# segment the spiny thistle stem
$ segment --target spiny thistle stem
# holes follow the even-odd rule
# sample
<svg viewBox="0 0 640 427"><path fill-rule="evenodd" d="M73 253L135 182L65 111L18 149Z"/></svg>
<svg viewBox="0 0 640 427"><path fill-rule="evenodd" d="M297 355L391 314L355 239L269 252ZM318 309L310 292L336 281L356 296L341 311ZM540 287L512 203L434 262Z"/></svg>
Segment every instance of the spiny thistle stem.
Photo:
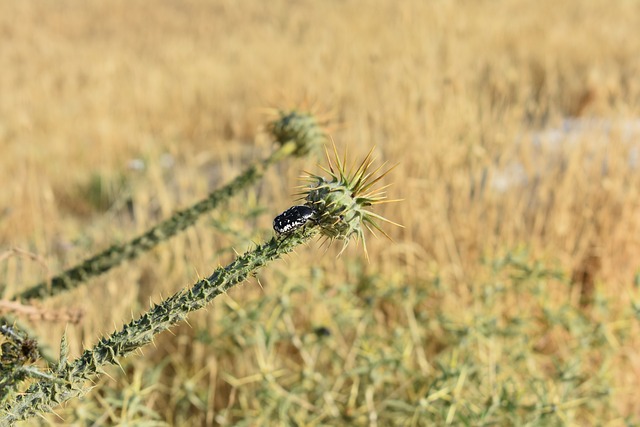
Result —
<svg viewBox="0 0 640 427"><path fill-rule="evenodd" d="M387 172L378 174L380 168L370 172L373 161L370 153L359 166L349 172L345 167L346 159L342 161L336 156L337 170L330 164L328 171L330 179L315 175L308 176L310 183L302 193L307 205L290 208L274 220L274 228L278 235L267 242L246 253L227 266L218 268L210 277L201 280L188 289L181 290L107 338L103 338L93 349L87 350L75 361L68 363L66 340L64 336L61 344L60 361L49 377L43 376L23 393L12 396L0 408L0 426L53 410L56 405L86 393L85 384L109 365L119 365L119 359L151 342L155 336L186 318L189 313L204 307L216 297L247 278L269 262L282 256L318 234L329 240L340 239L347 243L351 237L363 238L362 226L381 230L376 220L389 221L363 208L387 201L382 189L371 189Z"/></svg>
<svg viewBox="0 0 640 427"><path fill-rule="evenodd" d="M85 393L84 384L109 365L119 365L119 359L151 342L154 336L166 330L186 318L189 313L204 307L216 297L255 273L259 268L293 250L297 246L310 240L319 230L314 227L303 227L285 236L276 237L246 253L227 266L218 268L210 277L201 280L189 289L182 290L152 308L146 313L107 338L103 338L93 349L87 350L77 359L71 363L66 363L66 350L61 351L61 361L53 374L57 381L41 380L31 385L26 392L17 396L12 401L6 402L0 410L0 425L6 425L45 412L53 411L53 407Z"/></svg>
<svg viewBox="0 0 640 427"><path fill-rule="evenodd" d="M269 124L269 129L279 147L270 156L247 169L245 172L223 187L213 192L205 199L188 208L177 212L168 219L151 228L143 234L124 244L117 244L52 278L50 282L44 281L26 290L14 297L14 300L40 299L58 294L74 288L91 278L106 272L125 261L133 259L194 224L202 215L215 209L219 204L260 179L271 165L289 156L302 156L316 150L326 139L326 134L311 115L294 111L288 112L280 112L280 117Z"/></svg>

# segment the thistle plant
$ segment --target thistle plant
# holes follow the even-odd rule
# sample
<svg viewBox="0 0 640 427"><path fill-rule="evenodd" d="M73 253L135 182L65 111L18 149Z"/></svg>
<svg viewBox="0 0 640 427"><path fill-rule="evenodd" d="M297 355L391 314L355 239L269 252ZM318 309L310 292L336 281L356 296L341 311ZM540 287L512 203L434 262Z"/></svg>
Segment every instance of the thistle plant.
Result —
<svg viewBox="0 0 640 427"><path fill-rule="evenodd" d="M290 156L300 157L320 149L321 145L328 139L323 126L310 114L293 110L279 112L279 117L266 126L277 144L277 149L266 158L253 165L225 186L213 192L206 198L183 210L177 212L166 220L156 225L139 236L126 243L115 245L52 278L50 282L44 281L18 294L14 299L23 300L52 296L74 288L91 278L106 272L125 261L134 259L166 240L195 224L198 219L245 188L259 180L270 166Z"/></svg>
<svg viewBox="0 0 640 427"><path fill-rule="evenodd" d="M225 267L219 267L210 276L199 281L190 288L181 290L107 338L102 338L94 348L86 351L76 360L68 362L65 338L61 344L60 360L49 378L43 378L33 383L25 392L13 396L0 406L0 424L4 425L52 410L55 406L87 392L86 381L92 379L108 365L118 365L121 358L151 342L156 335L185 319L190 312L203 308L217 296L256 273L258 269L290 252L299 245L319 234L328 240L340 239L345 241L345 246L351 237L363 238L362 226L382 231L376 220L389 221L363 208L384 201L383 189L375 190L371 189L387 172L375 176L379 169L369 172L373 160L370 153L354 171L348 173L336 155L336 169L330 164L328 169L329 179L310 174L313 180L303 192L308 207L314 211L311 215L308 209L293 209L296 225L288 228L274 225L277 234L268 241L247 252Z"/></svg>
<svg viewBox="0 0 640 427"><path fill-rule="evenodd" d="M293 154L296 156L305 156L320 150L327 138L326 134L323 127L319 126L318 121L313 115L299 112L295 110L289 111L278 111L279 118L269 123L267 128L278 144L284 145L290 141L297 141Z"/></svg>
<svg viewBox="0 0 640 427"><path fill-rule="evenodd" d="M402 226L367 209L373 205L399 201L387 199L384 191L388 186L376 188L376 185L393 167L381 173L384 164L373 170L370 169L374 161L371 149L359 166L347 169L347 158L346 151L341 161L334 144L334 162L326 151L328 167L322 167L323 171L329 174L329 178L310 173L304 178L307 184L301 193L307 205L313 208L316 214L315 221L320 228L323 236L330 242L337 239L343 241L342 253L353 236L358 241L362 240L365 255L368 257L363 229L364 226L375 236L374 228L389 238L388 234L380 227L379 220L398 226Z"/></svg>

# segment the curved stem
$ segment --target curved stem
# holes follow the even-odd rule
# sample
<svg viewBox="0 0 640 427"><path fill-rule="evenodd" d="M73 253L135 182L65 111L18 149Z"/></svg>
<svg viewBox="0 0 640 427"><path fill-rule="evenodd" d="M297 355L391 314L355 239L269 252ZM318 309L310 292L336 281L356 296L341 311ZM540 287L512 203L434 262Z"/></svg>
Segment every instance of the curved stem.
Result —
<svg viewBox="0 0 640 427"><path fill-rule="evenodd" d="M117 244L54 277L49 281L42 282L13 297L14 300L40 299L58 294L77 287L81 283L101 274L127 260L133 259L180 232L193 225L202 215L215 209L218 205L261 178L270 166L295 152L298 144L294 141L289 141L281 146L265 159L252 166L225 186L213 192L206 198L188 208L177 212L169 218L153 227L141 235L124 244Z"/></svg>
<svg viewBox="0 0 640 427"><path fill-rule="evenodd" d="M131 322L107 338L103 338L93 349L87 350L77 359L70 363L61 362L53 374L57 381L42 380L31 385L27 391L18 395L12 400L4 403L0 411L0 425L4 425L52 410L54 406L85 393L84 383L102 371L105 365L119 365L120 358L151 342L154 336L185 319L189 313L205 306L217 296L228 291L231 287L241 282L271 261L291 251L297 246L308 241L320 231L314 227L304 227L286 236L274 237L267 242L244 254L225 267L219 267L208 277L201 280L188 289L183 289L152 308L139 318Z"/></svg>

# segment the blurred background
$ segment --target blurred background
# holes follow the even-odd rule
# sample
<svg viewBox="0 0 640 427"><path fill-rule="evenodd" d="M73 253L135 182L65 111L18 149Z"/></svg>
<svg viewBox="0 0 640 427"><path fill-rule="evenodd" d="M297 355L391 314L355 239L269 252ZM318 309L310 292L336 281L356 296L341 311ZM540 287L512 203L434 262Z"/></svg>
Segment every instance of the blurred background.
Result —
<svg viewBox="0 0 640 427"><path fill-rule="evenodd" d="M4 299L114 244L124 242L230 180L274 148L264 128L276 109L300 108L330 119L327 127L338 149L356 161L373 148L379 163L400 164L386 179L388 197L404 201L378 206L374 211L405 227L384 226L391 238L366 236L370 260L353 244L337 259L340 244L326 249L315 242L273 264L173 330L102 378L85 398L71 403L39 423L110 425L425 425L431 423L521 425L623 425L640 421L636 390L640 384L640 261L640 78L640 3L633 1L425 1L357 0L238 2L226 0L44 1L2 1L0 8L0 280ZM271 236L271 219L291 205L302 171L319 172L324 158L285 161L270 171L262 182L171 241L70 293L36 304L43 317L24 319L55 352L66 329L73 357L158 302ZM69 311L82 314L69 323Z"/></svg>

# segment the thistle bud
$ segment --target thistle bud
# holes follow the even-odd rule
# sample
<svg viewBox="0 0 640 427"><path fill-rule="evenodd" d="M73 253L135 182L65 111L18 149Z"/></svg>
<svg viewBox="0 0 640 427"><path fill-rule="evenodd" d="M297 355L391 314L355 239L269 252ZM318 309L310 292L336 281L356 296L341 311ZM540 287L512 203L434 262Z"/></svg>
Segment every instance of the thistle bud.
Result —
<svg viewBox="0 0 640 427"><path fill-rule="evenodd" d="M387 187L372 188L392 169L379 173L383 165L371 172L371 167L374 161L371 150L356 170L346 170L346 157L341 161L334 146L334 166L328 153L327 157L329 168L322 168L329 174L329 178L309 173L306 178L308 184L302 193L307 205L315 211L314 221L319 228L322 235L331 241L338 239L345 241L341 253L343 252L352 237L363 241L364 248L367 255L363 229L365 227L373 233L374 228L389 237L379 226L378 220L399 225L364 208L377 204L396 201L387 199L383 190Z"/></svg>
<svg viewBox="0 0 640 427"><path fill-rule="evenodd" d="M288 112L282 111L279 112L279 118L271 122L268 126L269 131L278 144L283 145L291 141L295 142L297 146L293 153L295 156L303 156L320 149L328 138L326 132L313 115L306 113L299 112L294 109Z"/></svg>

